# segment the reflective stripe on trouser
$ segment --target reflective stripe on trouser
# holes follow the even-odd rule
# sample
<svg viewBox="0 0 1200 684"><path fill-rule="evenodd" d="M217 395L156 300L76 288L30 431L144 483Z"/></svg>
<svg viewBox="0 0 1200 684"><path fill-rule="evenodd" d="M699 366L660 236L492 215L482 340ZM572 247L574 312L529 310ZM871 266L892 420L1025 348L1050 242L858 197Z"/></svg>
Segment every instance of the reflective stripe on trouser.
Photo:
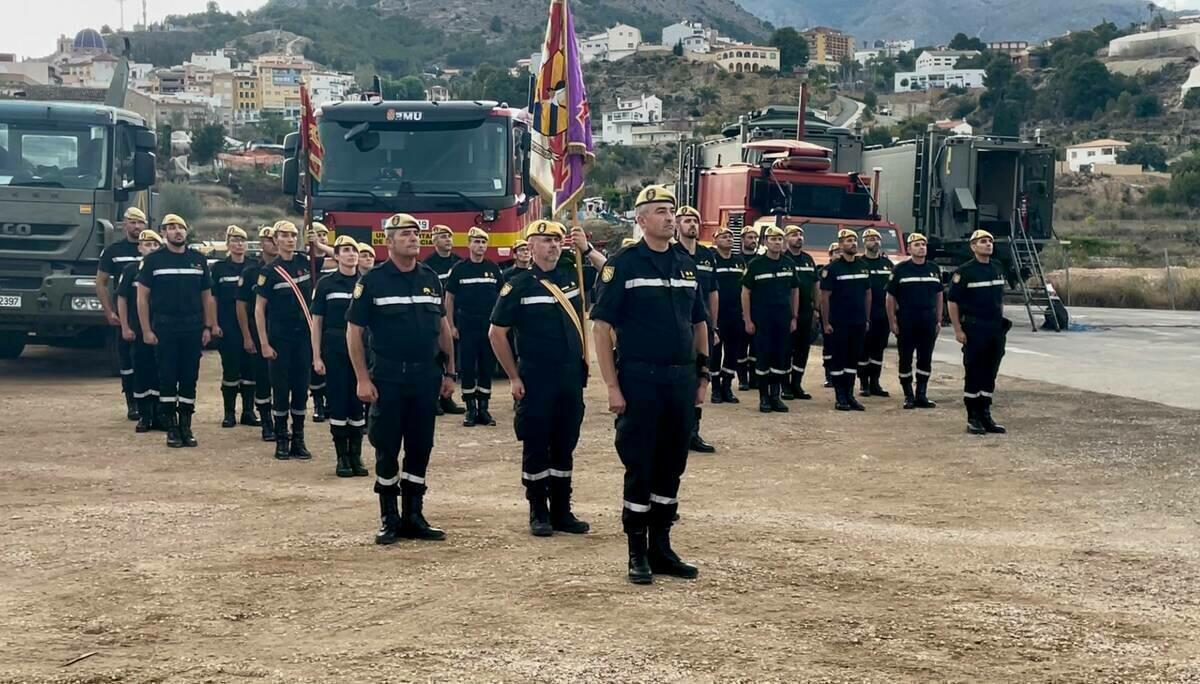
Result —
<svg viewBox="0 0 1200 684"><path fill-rule="evenodd" d="M997 374L1005 352L1006 334L1000 324L992 325L964 324L963 329L968 342L963 346L964 380L964 398L991 398L995 390Z"/></svg>
<svg viewBox="0 0 1200 684"><path fill-rule="evenodd" d="M883 319L872 319L869 328L866 332L863 348L857 364L859 378L878 379L881 374L883 363L883 357L890 338L890 322L885 318Z"/></svg>
<svg viewBox="0 0 1200 684"><path fill-rule="evenodd" d="M714 346L710 355L710 369L730 376L736 375L739 365L746 362L747 344L748 337L745 332L743 322L740 318L736 319L731 318L719 322L720 332L718 343Z"/></svg>
<svg viewBox="0 0 1200 684"><path fill-rule="evenodd" d="M482 398L488 398L490 394L495 363L495 358L488 339L488 322L486 318L462 317L456 321L459 334L458 343L459 372L463 396L468 397L473 395Z"/></svg>
<svg viewBox="0 0 1200 684"><path fill-rule="evenodd" d="M420 493L425 490L425 477L434 441L436 401L441 381L440 369L431 364L427 376L406 378L403 383L374 379L379 395L378 401L371 405L368 423L368 438L375 450L376 493L395 492L397 487ZM399 455L402 448L404 452L402 462Z"/></svg>
<svg viewBox="0 0 1200 684"><path fill-rule="evenodd" d="M161 403L174 403L173 398L181 404L194 404L202 349L201 339L202 331L198 329L184 332L156 332L158 343L155 348L160 397Z"/></svg>
<svg viewBox="0 0 1200 684"><path fill-rule="evenodd" d="M903 381L913 379L915 375L931 376L932 357L937 338L937 327L931 311L928 316L906 316L903 312L899 312L898 317L899 334L897 338L899 378ZM913 356L915 352L916 358L916 373L913 368Z"/></svg>
<svg viewBox="0 0 1200 684"><path fill-rule="evenodd" d="M261 348L256 339L255 347L260 353L250 356L250 364L252 371L252 378L255 384L254 401L257 408L270 410L272 394L270 371L270 364L261 354Z"/></svg>
<svg viewBox="0 0 1200 684"><path fill-rule="evenodd" d="M866 335L865 324L859 324L833 323L833 333L825 335L825 351L830 357L829 366L831 376L840 377L847 373L851 375L851 380L856 371L858 362L861 357Z"/></svg>
<svg viewBox="0 0 1200 684"><path fill-rule="evenodd" d="M252 367L253 357L246 352L240 330L232 335L223 323L222 329L225 335L220 339L218 347L222 369L221 386L238 388L246 384L254 384L254 380Z"/></svg>
<svg viewBox="0 0 1200 684"><path fill-rule="evenodd" d="M356 397L356 381L350 361L349 356L340 350L336 351L323 350L323 359L326 369L325 375L327 402L327 415L331 428L346 426L358 428L365 425L362 402Z"/></svg>
<svg viewBox="0 0 1200 684"><path fill-rule="evenodd" d="M790 367L790 316L787 310L764 316L760 315L753 318L756 330L754 337L756 362L755 363L755 373L761 377L771 374L778 381Z"/></svg>
<svg viewBox="0 0 1200 684"><path fill-rule="evenodd" d="M132 394L136 391L135 386L133 356L133 346L135 342L126 341L120 334L120 329L116 329L116 349L118 355L122 392L126 394Z"/></svg>
<svg viewBox="0 0 1200 684"><path fill-rule="evenodd" d="M145 344L139 340L134 341L132 348L132 354L134 373L134 398L143 398L152 397L157 400L160 391L158 379L157 361L154 347Z"/></svg>
<svg viewBox="0 0 1200 684"><path fill-rule="evenodd" d="M522 482L527 488L545 486L550 479L570 479L573 468L573 453L578 442L584 412L582 363L535 368L528 362L521 366L520 374L525 383L526 394L516 407L514 422L515 432L522 443Z"/></svg>
<svg viewBox="0 0 1200 684"><path fill-rule="evenodd" d="M307 335L297 333L293 335L278 335L269 342L277 354L276 359L269 361L270 384L273 398L272 411L276 418L290 413L302 415L306 412L309 382L312 363L311 341Z"/></svg>
<svg viewBox="0 0 1200 684"><path fill-rule="evenodd" d="M670 526L676 510L680 479L686 467L689 441L695 416L694 405L697 379L694 368L678 367L655 382L649 382L625 371L619 373L620 388L626 400L626 410L616 418L616 449L625 468L622 519L625 532L633 532L652 526Z"/></svg>

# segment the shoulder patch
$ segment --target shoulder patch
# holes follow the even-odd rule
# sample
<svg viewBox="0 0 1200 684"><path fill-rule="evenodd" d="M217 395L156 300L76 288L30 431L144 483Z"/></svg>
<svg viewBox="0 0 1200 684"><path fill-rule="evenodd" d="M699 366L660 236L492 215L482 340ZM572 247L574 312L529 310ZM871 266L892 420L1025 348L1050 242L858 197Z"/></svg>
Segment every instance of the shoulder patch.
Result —
<svg viewBox="0 0 1200 684"><path fill-rule="evenodd" d="M265 285L267 281L267 276L264 274L260 274L257 281L257 285L261 287Z"/></svg>
<svg viewBox="0 0 1200 684"><path fill-rule="evenodd" d="M244 282L244 276L239 276L237 282L237 286L239 287L243 286Z"/></svg>
<svg viewBox="0 0 1200 684"><path fill-rule="evenodd" d="M605 265L602 270L601 275L601 280L606 283L610 282L613 278L615 274L615 270L614 266L609 265Z"/></svg>
<svg viewBox="0 0 1200 684"><path fill-rule="evenodd" d="M826 268L822 269L820 275L822 278L826 278L828 275L828 270L829 269Z"/></svg>
<svg viewBox="0 0 1200 684"><path fill-rule="evenodd" d="M506 296L513 289L512 282L506 282L501 289L499 293L500 297Z"/></svg>
<svg viewBox="0 0 1200 684"><path fill-rule="evenodd" d="M958 284L961 280L961 274L956 272L953 276L952 278L952 282Z"/></svg>
<svg viewBox="0 0 1200 684"><path fill-rule="evenodd" d="M353 299L359 299L363 291L363 284L360 280L355 286L352 295Z"/></svg>

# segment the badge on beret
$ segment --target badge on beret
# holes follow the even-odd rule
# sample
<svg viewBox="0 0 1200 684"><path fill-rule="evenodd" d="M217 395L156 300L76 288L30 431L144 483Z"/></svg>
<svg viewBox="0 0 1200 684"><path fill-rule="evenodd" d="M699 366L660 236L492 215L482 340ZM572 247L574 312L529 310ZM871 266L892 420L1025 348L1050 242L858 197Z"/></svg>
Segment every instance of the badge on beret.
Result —
<svg viewBox="0 0 1200 684"><path fill-rule="evenodd" d="M264 273L258 277L257 285L261 287L265 285L267 281L267 277Z"/></svg>
<svg viewBox="0 0 1200 684"><path fill-rule="evenodd" d="M601 278L602 282L608 283L612 280L615 274L615 269L612 265L607 265L602 269Z"/></svg>
<svg viewBox="0 0 1200 684"><path fill-rule="evenodd" d="M952 278L952 282L958 284L961 280L961 274L957 273L955 273Z"/></svg>
<svg viewBox="0 0 1200 684"><path fill-rule="evenodd" d="M507 295L512 289L512 283L505 283L498 295L502 297Z"/></svg>
<svg viewBox="0 0 1200 684"><path fill-rule="evenodd" d="M352 295L354 299L359 299L363 291L363 284L360 282L356 284Z"/></svg>

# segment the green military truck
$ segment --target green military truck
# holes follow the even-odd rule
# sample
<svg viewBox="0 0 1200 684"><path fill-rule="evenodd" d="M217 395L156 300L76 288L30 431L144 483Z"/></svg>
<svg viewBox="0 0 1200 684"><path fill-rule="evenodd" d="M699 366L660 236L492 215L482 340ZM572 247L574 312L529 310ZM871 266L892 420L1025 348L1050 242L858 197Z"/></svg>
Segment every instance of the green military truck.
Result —
<svg viewBox="0 0 1200 684"><path fill-rule="evenodd" d="M122 212L134 204L150 215L150 189L155 181L155 135L140 115L120 108L90 104L9 100L0 102L0 359L17 358L28 343L76 346L103 346L113 339L94 289L99 256L106 245L125 238L121 226Z"/></svg>

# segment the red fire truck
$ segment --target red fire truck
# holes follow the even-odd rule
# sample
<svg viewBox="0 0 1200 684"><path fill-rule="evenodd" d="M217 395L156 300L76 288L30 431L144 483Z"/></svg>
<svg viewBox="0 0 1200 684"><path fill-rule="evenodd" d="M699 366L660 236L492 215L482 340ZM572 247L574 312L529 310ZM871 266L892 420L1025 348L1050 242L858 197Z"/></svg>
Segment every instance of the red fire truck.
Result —
<svg viewBox="0 0 1200 684"><path fill-rule="evenodd" d="M488 101L465 102L391 101L374 100L327 103L317 110L318 129L324 152L321 179L312 181L313 220L322 222L334 232L376 246L379 257L385 257L383 224L390 215L401 212L413 215L421 224L423 255L432 250L431 226L444 223L455 231L454 249L465 255L467 229L476 225L491 234L488 258L501 262L511 259L511 249L526 225L541 215L541 201L527 186L529 140L527 112ZM298 132L285 139L284 190L302 202L300 177L306 165L299 163Z"/></svg>

